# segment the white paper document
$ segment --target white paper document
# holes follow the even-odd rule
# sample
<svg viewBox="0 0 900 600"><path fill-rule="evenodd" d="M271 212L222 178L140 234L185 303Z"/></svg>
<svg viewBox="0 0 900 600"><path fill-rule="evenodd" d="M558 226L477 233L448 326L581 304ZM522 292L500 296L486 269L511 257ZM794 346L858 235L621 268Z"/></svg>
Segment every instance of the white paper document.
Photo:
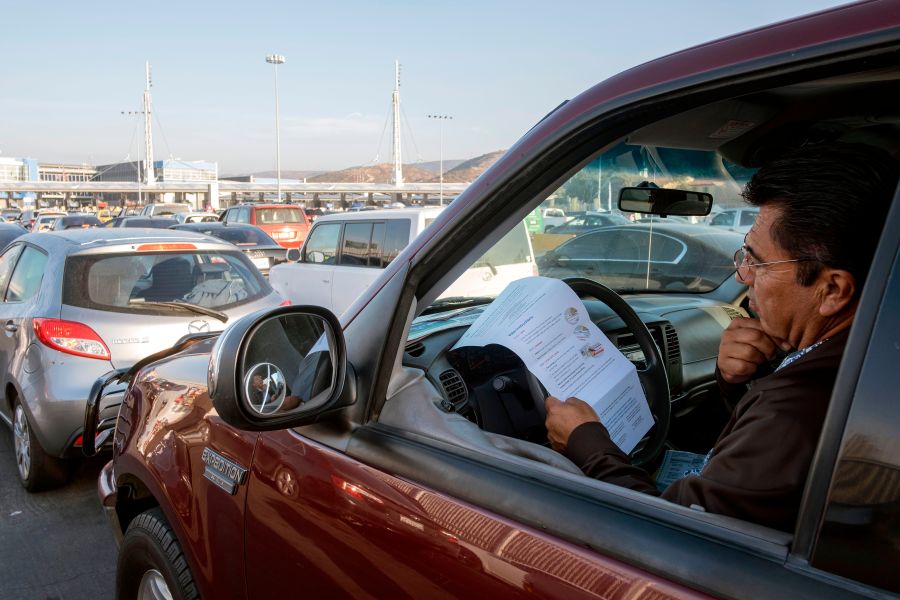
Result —
<svg viewBox="0 0 900 600"><path fill-rule="evenodd" d="M592 322L582 302L569 286L559 280L542 277L529 277L512 282L478 318L456 344L453 349L465 346L503 345L515 353L541 382L550 394L560 399L576 397L591 405L608 431L611 438L625 453L629 453L652 426L653 421L646 398L637 376L636 368Z"/></svg>

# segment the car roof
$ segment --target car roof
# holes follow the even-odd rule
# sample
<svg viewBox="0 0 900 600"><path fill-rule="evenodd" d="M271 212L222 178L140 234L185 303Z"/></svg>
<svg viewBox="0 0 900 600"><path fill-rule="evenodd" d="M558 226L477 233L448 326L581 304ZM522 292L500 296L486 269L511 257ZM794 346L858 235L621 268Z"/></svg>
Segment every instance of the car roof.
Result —
<svg viewBox="0 0 900 600"><path fill-rule="evenodd" d="M303 209L303 207L297 204L289 204L267 203L240 203L228 208L244 207L259 208L263 208L267 209L272 208L296 208Z"/></svg>
<svg viewBox="0 0 900 600"><path fill-rule="evenodd" d="M226 223L218 221L210 221L208 222L202 222L180 223L172 227L172 229L193 231L201 229L205 230L218 229L229 229L233 230L240 229L250 229L260 231L260 228L254 225L245 223Z"/></svg>
<svg viewBox="0 0 900 600"><path fill-rule="evenodd" d="M117 252L125 250L133 251L136 245L159 243L187 242L195 245L199 250L214 249L234 250L234 246L219 239L188 231L179 231L164 229L138 228L91 228L87 229L75 229L27 234L20 239L52 250L56 249L67 254L83 251L104 251Z"/></svg>
<svg viewBox="0 0 900 600"><path fill-rule="evenodd" d="M352 211L322 215L316 219L316 223L333 221L356 220L368 220L384 218L401 218L408 217L415 218L419 216L430 217L438 215L445 207L422 207L420 208L388 209L381 209L361 211Z"/></svg>

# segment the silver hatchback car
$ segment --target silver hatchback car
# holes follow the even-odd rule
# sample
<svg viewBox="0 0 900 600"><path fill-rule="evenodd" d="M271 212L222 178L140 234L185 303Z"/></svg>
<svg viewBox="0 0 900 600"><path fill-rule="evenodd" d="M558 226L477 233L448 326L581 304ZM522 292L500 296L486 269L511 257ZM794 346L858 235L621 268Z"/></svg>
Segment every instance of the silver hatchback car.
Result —
<svg viewBox="0 0 900 600"><path fill-rule="evenodd" d="M112 369L128 367L147 356L170 347L186 335L222 330L228 321L283 302L251 262L238 248L215 238L187 232L150 229L93 229L30 234L20 237L0 254L0 372L2 387L0 418L13 427L17 467L23 486L31 492L65 483L73 458L79 456L85 404L94 380Z"/></svg>

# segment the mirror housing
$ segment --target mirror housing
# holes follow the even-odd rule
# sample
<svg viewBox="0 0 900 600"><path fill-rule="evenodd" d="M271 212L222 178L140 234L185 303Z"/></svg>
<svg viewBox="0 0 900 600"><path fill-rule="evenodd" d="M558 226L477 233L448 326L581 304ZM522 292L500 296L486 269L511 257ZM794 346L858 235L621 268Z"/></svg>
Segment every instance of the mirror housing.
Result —
<svg viewBox="0 0 900 600"><path fill-rule="evenodd" d="M299 262L301 258L301 252L299 248L289 248L286 252L286 257L287 261L292 262Z"/></svg>
<svg viewBox="0 0 900 600"><path fill-rule="evenodd" d="M619 209L623 212L627 212L665 216L669 215L682 216L706 216L711 212L713 198L711 194L693 191L641 186L642 187L625 187L620 190L618 204Z"/></svg>
<svg viewBox="0 0 900 600"><path fill-rule="evenodd" d="M320 420L322 416L353 404L356 399L355 374L347 362L345 342L340 324L335 315L323 307L298 305L260 311L241 318L225 329L219 337L211 353L208 374L208 391L217 412L225 422L241 430L260 431L284 429L310 424Z"/></svg>

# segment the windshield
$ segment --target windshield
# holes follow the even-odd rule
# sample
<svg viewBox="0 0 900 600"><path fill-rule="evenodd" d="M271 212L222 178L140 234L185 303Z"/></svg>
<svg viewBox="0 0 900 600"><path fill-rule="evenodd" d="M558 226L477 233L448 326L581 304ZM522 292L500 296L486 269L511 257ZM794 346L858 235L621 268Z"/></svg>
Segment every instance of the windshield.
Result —
<svg viewBox="0 0 900 600"><path fill-rule="evenodd" d="M439 298L438 303L464 303L468 299L495 297L510 281L535 274L556 278L584 277L601 283L621 293L704 293L715 289L734 275L733 254L742 244L743 233L712 225L710 217L665 217L624 213L617 208L620 188L637 186L644 181L657 186L712 194L715 209L744 208L741 191L752 170L737 168L713 152L620 143L598 156L542 201L537 212L546 215L566 214L566 222L544 230L524 225L509 233L481 257ZM502 265L517 265L522 268L501 269Z"/></svg>

